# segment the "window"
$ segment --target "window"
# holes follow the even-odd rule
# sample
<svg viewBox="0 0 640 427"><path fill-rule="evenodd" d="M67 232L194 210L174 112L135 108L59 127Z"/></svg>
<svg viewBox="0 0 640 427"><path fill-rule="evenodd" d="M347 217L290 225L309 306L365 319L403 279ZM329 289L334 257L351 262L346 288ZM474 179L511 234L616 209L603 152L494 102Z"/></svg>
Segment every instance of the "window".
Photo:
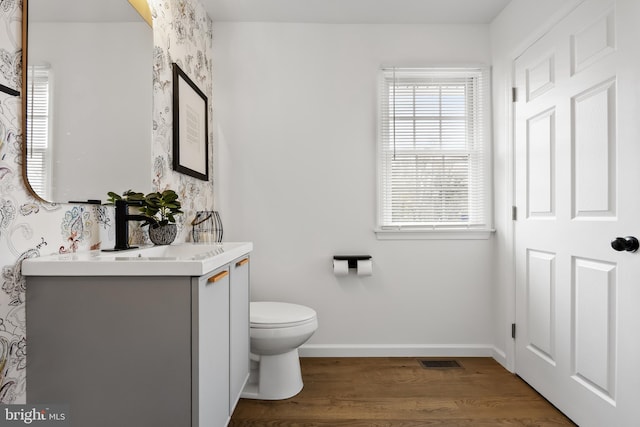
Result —
<svg viewBox="0 0 640 427"><path fill-rule="evenodd" d="M51 180L48 174L51 169L48 165L50 158L49 152L50 146L50 101L51 71L48 66L33 65L28 68L27 79L27 151L29 158L27 172L28 181L34 191L46 200L50 199Z"/></svg>
<svg viewBox="0 0 640 427"><path fill-rule="evenodd" d="M464 231L479 238L487 238L490 227L490 198L487 160L489 106L488 99L488 70L479 68L467 69L443 69L390 68L381 70L379 100L379 167L378 238L388 238L391 233L415 236L438 233Z"/></svg>

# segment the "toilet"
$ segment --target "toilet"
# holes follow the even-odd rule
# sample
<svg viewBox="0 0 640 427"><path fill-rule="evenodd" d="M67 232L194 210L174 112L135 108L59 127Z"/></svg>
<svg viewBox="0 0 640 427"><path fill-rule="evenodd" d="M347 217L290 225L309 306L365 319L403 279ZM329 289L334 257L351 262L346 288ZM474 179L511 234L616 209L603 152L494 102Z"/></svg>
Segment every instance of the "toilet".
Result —
<svg viewBox="0 0 640 427"><path fill-rule="evenodd" d="M250 302L250 340L251 366L249 379L241 395L244 399L277 400L286 399L294 396L302 390L303 386L298 353L298 348L310 338L318 327L316 312L311 308L301 305L278 302Z"/></svg>

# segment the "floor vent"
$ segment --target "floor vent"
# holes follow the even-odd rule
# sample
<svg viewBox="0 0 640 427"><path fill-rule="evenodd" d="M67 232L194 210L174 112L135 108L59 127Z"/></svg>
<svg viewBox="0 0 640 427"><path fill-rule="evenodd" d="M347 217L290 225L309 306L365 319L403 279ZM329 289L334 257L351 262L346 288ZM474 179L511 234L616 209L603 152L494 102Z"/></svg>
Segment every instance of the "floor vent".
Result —
<svg viewBox="0 0 640 427"><path fill-rule="evenodd" d="M442 369L459 368L463 367L455 360L420 360L421 366L426 369Z"/></svg>

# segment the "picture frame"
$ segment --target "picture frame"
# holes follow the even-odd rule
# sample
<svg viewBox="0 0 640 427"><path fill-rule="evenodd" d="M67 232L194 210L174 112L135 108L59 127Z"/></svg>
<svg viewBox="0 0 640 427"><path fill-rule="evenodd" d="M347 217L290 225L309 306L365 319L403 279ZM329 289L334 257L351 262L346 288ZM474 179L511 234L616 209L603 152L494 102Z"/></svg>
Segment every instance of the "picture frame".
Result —
<svg viewBox="0 0 640 427"><path fill-rule="evenodd" d="M208 98L177 64L173 62L173 170L205 181L209 180L208 135Z"/></svg>

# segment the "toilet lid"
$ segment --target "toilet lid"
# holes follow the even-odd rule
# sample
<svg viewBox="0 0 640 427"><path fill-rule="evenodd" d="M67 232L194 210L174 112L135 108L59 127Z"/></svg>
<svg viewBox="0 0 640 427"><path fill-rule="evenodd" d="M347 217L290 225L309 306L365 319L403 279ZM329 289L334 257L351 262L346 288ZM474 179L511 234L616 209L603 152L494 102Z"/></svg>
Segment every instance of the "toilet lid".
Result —
<svg viewBox="0 0 640 427"><path fill-rule="evenodd" d="M278 327L293 326L297 324L306 322L316 317L316 311L306 306L288 303L276 302L250 302L250 320L251 326L258 327L268 327L266 326Z"/></svg>

